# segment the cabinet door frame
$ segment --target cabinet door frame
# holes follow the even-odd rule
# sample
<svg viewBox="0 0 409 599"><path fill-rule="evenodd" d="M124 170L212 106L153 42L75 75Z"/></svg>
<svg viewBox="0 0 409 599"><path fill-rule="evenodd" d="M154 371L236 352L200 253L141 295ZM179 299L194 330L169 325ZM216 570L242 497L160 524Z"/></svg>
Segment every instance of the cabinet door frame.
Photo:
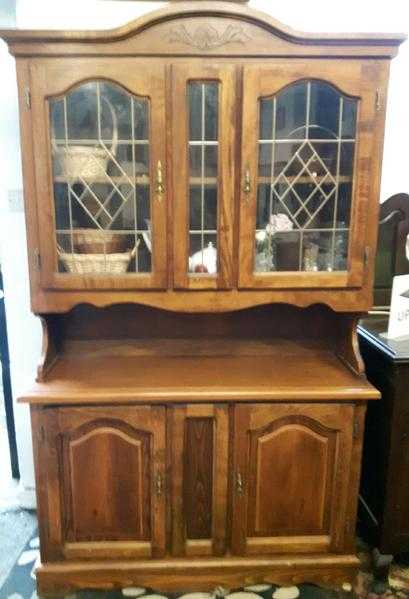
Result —
<svg viewBox="0 0 409 599"><path fill-rule="evenodd" d="M169 408L169 421L171 445L171 461L170 465L172 486L171 492L172 510L172 531L171 550L173 556L221 556L226 552L229 453L229 419L228 406L224 404L204 404L202 405L180 405ZM189 449L186 445L187 439L187 425L189 420L205 419L212 421L213 448L212 446L213 459L211 463L212 478L211 501L211 533L208 538L192 539L187 538L188 515L184 501L184 487L186 472L186 458L189 453Z"/></svg>
<svg viewBox="0 0 409 599"><path fill-rule="evenodd" d="M94 555L100 558L136 558L161 557L165 554L166 538L165 516L166 504L166 462L165 457L166 435L166 425L165 410L164 406L96 407L88 406L84 408L79 407L57 408L32 408L32 419L37 492L39 511L41 554L43 561L50 561L64 559L81 559L88 555L91 548ZM150 433L151 466L150 471L150 525L151 541L133 540L75 541L70 538L67 518L71 509L69 505L70 497L66 495L69 488L67 467L67 438L79 428L100 420L122 423L136 430ZM161 476L161 489L158 493L157 476Z"/></svg>
<svg viewBox="0 0 409 599"><path fill-rule="evenodd" d="M235 193L235 178L236 166L235 161L236 119L235 114L236 74L237 66L224 63L219 65L178 64L171 67L172 77L172 112L173 142L172 147L173 161L172 165L173 177L173 240L174 274L174 287L180 289L230 289L233 285L234 272L233 255L233 237ZM219 105L218 148L217 203L218 207L217 230L218 240L217 271L215 275L188 273L189 243L189 176L187 84L193 80L204 81L216 81L220 82Z"/></svg>
<svg viewBox="0 0 409 599"><path fill-rule="evenodd" d="M232 552L237 555L244 555L306 552L344 552L348 540L349 492L350 474L353 445L353 424L354 406L349 404L301 404L250 404L236 406L234 416L233 480L232 499ZM292 419L304 419L333 434L335 439L333 472L330 492L331 504L322 508L328 511L329 531L321 534L296 534L269 536L250 536L248 532L249 492L250 481L254 479L250 471L250 435L252 431L269 427L272 423Z"/></svg>
<svg viewBox="0 0 409 599"><path fill-rule="evenodd" d="M167 244L166 191L161 195L156 192L158 162L162 163L162 178L166 183L166 124L165 101L165 65L156 60L149 64L149 77L146 76L147 63L128 58L100 60L92 57L87 60L70 58L51 62L39 59L33 62L30 67L31 102L38 226L41 233L39 237L41 268L40 282L43 289L113 290L130 289L161 289L167 286ZM123 275L82 275L58 272L58 257L55 230L54 200L49 99L63 95L76 86L92 80L115 83L136 96L149 98L150 104L150 120L149 124L150 142L150 198L152 229L152 269L150 273L127 273Z"/></svg>
<svg viewBox="0 0 409 599"><path fill-rule="evenodd" d="M239 288L271 289L276 288L358 288L363 285L366 267L369 260L366 236L367 232L368 210L379 199L372 197L373 188L371 178L376 178L380 167L377 161L377 96L384 90L376 88L377 70L357 61L307 60L284 61L277 59L274 63L257 66L244 65L243 70L243 112L242 135L239 257ZM258 167L259 101L262 97L272 97L290 84L305 80L318 80L329 83L343 94L358 99L357 122L352 191L347 270L336 272L277 271L262 273L254 272L255 241ZM250 195L243 190L247 168L250 175Z"/></svg>

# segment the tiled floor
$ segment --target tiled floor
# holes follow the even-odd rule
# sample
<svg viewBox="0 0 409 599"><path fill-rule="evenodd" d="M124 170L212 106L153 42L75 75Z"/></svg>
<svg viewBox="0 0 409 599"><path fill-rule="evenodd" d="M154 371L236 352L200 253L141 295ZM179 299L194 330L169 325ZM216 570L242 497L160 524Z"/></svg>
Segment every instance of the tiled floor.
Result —
<svg viewBox="0 0 409 599"><path fill-rule="evenodd" d="M409 599L409 566L403 562L392 564L388 575L387 568L382 571L375 568L371 549L361 541L358 544L361 568L351 592L350 588L336 591L318 587L310 584L301 584L297 586L279 588L270 584L262 584L240 589L230 589L219 587L212 592L201 592L199 587L195 593L179 593L165 594L153 589L133 587L108 591L98 591L84 590L55 595L60 599L123 599L127 597L138 597L138 599ZM39 599L35 590L35 570L39 562L39 544L35 517L32 513L22 512L13 512L13 516L4 521L6 532L12 532L9 545L4 553L10 554L9 565L12 554L15 561L5 581L0 578L0 599ZM21 545L22 538L26 538L26 543L16 552L16 541L17 537ZM4 532L1 527L2 521L0 514L0 539ZM31 534L27 535L31 529Z"/></svg>
<svg viewBox="0 0 409 599"><path fill-rule="evenodd" d="M8 440L5 414L2 408L2 397L0 393L0 476L0 512L7 510L16 509L18 506L17 496L18 488L18 481L12 479L11 474Z"/></svg>
<svg viewBox="0 0 409 599"><path fill-rule="evenodd" d="M19 485L17 481L12 479L11 474L8 440L2 393L0 387L0 588L27 541L31 536L36 526L36 518L33 512L29 512L19 509L18 494Z"/></svg>
<svg viewBox="0 0 409 599"><path fill-rule="evenodd" d="M0 589L27 542L32 536L37 526L37 520L34 512L30 512L23 510L14 510L0 512ZM0 590L0 598L2 599Z"/></svg>

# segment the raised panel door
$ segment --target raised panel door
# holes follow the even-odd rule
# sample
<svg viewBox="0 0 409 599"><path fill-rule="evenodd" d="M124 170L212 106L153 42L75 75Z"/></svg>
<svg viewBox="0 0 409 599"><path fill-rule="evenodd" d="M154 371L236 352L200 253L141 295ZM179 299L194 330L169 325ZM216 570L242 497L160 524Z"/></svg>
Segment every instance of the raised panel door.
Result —
<svg viewBox="0 0 409 599"><path fill-rule="evenodd" d="M46 538L42 540L45 560L58 556L68 559L86 557L92 547L93 556L97 558L122 557L157 557L163 555L165 547L165 421L164 408L139 406L130 408L62 408L44 411L37 419L36 429L40 430L45 442L38 449L41 460L36 467L46 483L42 489L48 509Z"/></svg>
<svg viewBox="0 0 409 599"><path fill-rule="evenodd" d="M353 406L308 404L307 405L239 406L235 408L234 472L233 495L233 551L239 554L342 551L344 543L350 461L351 457Z"/></svg>
<svg viewBox="0 0 409 599"><path fill-rule="evenodd" d="M227 520L228 454L228 407L224 405L203 405L176 406L170 409L171 452L172 508L172 555L177 556L223 555L226 550Z"/></svg>

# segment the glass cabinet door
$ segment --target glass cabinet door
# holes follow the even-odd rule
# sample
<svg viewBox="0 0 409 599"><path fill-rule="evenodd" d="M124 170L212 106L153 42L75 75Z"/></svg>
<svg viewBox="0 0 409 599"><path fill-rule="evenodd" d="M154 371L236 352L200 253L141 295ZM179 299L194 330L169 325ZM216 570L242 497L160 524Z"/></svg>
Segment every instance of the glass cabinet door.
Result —
<svg viewBox="0 0 409 599"><path fill-rule="evenodd" d="M369 135L358 144L363 122L368 122L374 107L362 81L360 67L343 68L319 62L281 67L245 67L244 84L241 211L240 232L240 263L239 284L243 287L338 287L359 286L363 281L365 230L358 231L358 215L369 198L364 192L368 169L355 167L370 158L371 146Z"/></svg>
<svg viewBox="0 0 409 599"><path fill-rule="evenodd" d="M173 106L173 165L174 271L174 283L176 287L198 289L229 288L232 284L232 230L234 202L234 154L235 132L233 95L235 90L233 66L216 67L176 66L173 70L172 84Z"/></svg>
<svg viewBox="0 0 409 599"><path fill-rule="evenodd" d="M39 217L41 232L42 275L46 285L59 288L153 288L166 286L166 221L164 67L151 66L148 78L144 70L134 63L127 66L121 61L121 66L94 64L87 66L67 65L66 69L44 66L35 68L34 117L38 126L39 139L35 139L39 192ZM44 176L45 163L44 156L48 156L48 174Z"/></svg>

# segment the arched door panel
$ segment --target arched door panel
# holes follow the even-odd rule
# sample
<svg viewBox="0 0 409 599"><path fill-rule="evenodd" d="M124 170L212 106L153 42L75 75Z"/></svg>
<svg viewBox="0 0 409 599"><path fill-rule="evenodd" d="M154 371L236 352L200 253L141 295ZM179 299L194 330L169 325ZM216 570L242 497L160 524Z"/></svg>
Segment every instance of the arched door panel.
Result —
<svg viewBox="0 0 409 599"><path fill-rule="evenodd" d="M371 74L359 63L328 65L327 61L318 60L311 63L300 63L253 66L245 66L243 78L243 132L241 153L240 258L239 286L243 288L345 288L362 286L368 250L365 245L367 206L370 201L370 167L373 157L376 110L376 90L370 80Z"/></svg>
<svg viewBox="0 0 409 599"><path fill-rule="evenodd" d="M289 405L280 404L267 406L254 404L236 406L235 411L235 431L233 501L233 552L240 554L290 552L295 551L304 552L341 551L344 543L350 461L351 457L353 407L340 405L299 404Z"/></svg>
<svg viewBox="0 0 409 599"><path fill-rule="evenodd" d="M44 516L47 526L40 531L43 560L87 558L91 549L95 558L124 558L161 557L165 550L165 507L166 485L165 451L165 409L161 407L140 406L124 407L89 407L54 408L34 415L38 428L44 436L37 459L43 462L42 480L37 483L43 506L47 506L48 513Z"/></svg>

